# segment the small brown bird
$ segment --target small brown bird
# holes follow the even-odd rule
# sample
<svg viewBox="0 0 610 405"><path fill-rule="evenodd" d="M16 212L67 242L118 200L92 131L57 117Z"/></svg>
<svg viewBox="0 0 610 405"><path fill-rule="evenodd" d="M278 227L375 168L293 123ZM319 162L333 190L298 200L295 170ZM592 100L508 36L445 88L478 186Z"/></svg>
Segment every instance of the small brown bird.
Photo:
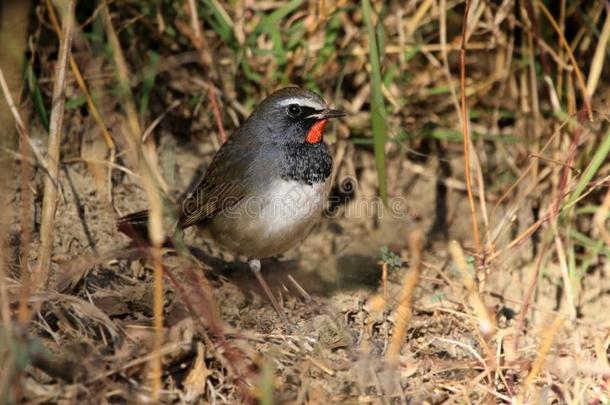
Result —
<svg viewBox="0 0 610 405"><path fill-rule="evenodd" d="M323 139L324 128L329 119L344 116L344 112L329 108L322 98L313 92L294 87L277 90L260 103L241 126L218 151L201 181L182 200L177 229L184 229L194 225L204 226L219 244L231 251L249 258L249 266L283 320L284 315L260 272L261 266L260 260L283 253L303 240L310 232L319 219L327 201L332 163L332 158ZM120 230L129 236L147 238L148 212L143 211L120 218L118 225Z"/></svg>

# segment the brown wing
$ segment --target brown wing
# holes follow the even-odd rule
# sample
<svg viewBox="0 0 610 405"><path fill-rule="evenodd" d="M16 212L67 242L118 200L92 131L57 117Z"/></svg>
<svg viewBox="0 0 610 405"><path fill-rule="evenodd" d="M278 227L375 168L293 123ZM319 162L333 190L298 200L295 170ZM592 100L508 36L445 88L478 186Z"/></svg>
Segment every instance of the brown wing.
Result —
<svg viewBox="0 0 610 405"><path fill-rule="evenodd" d="M241 200L245 194L244 188L238 183L234 181L223 182L219 185L213 184L209 181L205 182L195 190L193 194L184 199L182 203L182 212L178 227L186 228L211 218L224 209L228 208Z"/></svg>
<svg viewBox="0 0 610 405"><path fill-rule="evenodd" d="M247 145L241 145L234 143L230 140L218 151L200 183L183 199L181 208L182 212L178 227L185 228L206 221L225 209L229 208L260 187L260 180L264 181L264 176L268 175L270 168L255 150Z"/></svg>

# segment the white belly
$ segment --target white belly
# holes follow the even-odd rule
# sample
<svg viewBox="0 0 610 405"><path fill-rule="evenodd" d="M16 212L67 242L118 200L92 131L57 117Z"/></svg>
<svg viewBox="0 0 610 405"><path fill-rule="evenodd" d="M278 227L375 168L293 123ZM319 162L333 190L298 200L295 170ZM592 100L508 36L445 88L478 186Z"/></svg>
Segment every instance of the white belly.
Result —
<svg viewBox="0 0 610 405"><path fill-rule="evenodd" d="M209 225L209 229L214 239L233 252L253 258L263 258L273 256L284 252L295 245L307 236L319 219L327 201L328 189L328 183L317 183L311 186L302 184L295 181L276 180L259 195L247 198L214 218Z"/></svg>

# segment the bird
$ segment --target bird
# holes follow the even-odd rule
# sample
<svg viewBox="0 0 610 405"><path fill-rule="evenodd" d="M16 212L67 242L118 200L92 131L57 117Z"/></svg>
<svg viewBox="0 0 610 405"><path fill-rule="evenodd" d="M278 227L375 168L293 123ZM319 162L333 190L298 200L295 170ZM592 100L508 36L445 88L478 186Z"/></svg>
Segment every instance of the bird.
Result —
<svg viewBox="0 0 610 405"><path fill-rule="evenodd" d="M192 226L202 227L222 248L247 258L249 267L281 318L285 320L284 314L261 273L261 259L278 256L303 241L321 218L329 195L332 164L332 157L324 140L324 129L330 119L344 117L345 112L332 108L315 92L297 87L286 87L273 92L256 106L248 117L217 151L202 178L179 201L179 208L174 233ZM148 211L140 211L118 219L118 229L135 240L147 240Z"/></svg>

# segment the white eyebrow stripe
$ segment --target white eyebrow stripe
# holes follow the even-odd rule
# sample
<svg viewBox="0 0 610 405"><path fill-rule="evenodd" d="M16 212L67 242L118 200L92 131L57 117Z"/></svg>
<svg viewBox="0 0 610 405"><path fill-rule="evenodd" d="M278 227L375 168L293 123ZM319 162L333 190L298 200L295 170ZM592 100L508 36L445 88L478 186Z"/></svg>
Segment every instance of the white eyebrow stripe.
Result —
<svg viewBox="0 0 610 405"><path fill-rule="evenodd" d="M312 108L316 110L323 110L327 108L327 106L314 100L306 98L298 97L291 97L293 98L285 99L278 104L283 107L283 106L287 106L291 104L297 104L301 106L308 107Z"/></svg>

